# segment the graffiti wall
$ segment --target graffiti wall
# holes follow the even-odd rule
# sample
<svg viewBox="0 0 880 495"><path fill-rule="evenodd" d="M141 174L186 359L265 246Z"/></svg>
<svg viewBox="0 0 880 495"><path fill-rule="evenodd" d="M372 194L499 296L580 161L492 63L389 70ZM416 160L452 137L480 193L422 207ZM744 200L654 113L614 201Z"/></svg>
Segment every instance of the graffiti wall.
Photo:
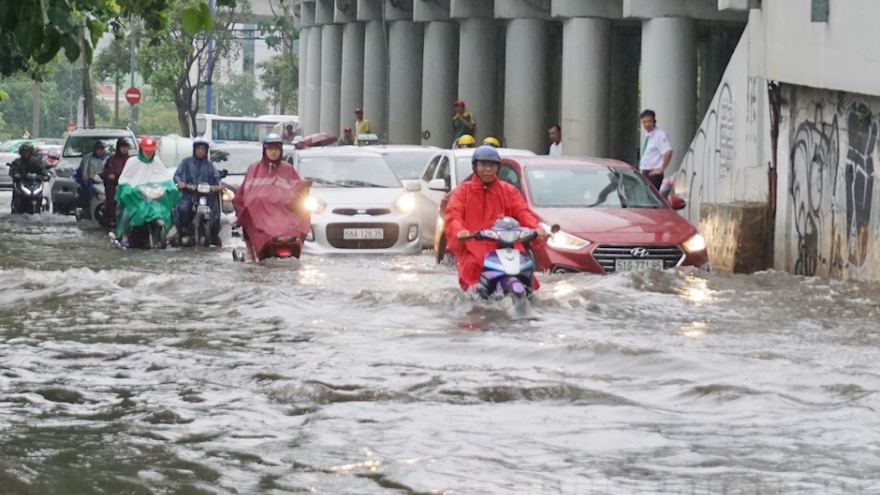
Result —
<svg viewBox="0 0 880 495"><path fill-rule="evenodd" d="M880 101L876 98L801 87L790 87L784 92L787 103L789 143L786 157L780 157L787 168L787 176L779 185L779 198L787 202L784 221L776 224L784 227L785 250L783 259L786 270L802 275L841 278L878 279L880 275L877 250L880 219L877 210L875 167L878 157L878 137L880 133Z"/></svg>
<svg viewBox="0 0 880 495"><path fill-rule="evenodd" d="M699 221L702 203L729 203L739 201L767 201L769 188L767 179L766 150L769 140L765 127L768 112L766 104L766 84L763 79L749 76L749 40L746 32L740 41L732 57L707 113L698 130L674 177L676 194L687 201L687 208L681 213L696 225Z"/></svg>

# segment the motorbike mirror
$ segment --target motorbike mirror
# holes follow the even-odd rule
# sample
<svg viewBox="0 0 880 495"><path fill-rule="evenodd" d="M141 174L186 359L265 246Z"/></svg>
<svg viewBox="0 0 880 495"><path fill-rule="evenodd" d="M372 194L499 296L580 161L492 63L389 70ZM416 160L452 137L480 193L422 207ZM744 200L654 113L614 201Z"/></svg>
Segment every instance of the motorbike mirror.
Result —
<svg viewBox="0 0 880 495"><path fill-rule="evenodd" d="M553 224L551 227L550 231L553 235L554 234L558 232L562 229L561 228L559 224Z"/></svg>
<svg viewBox="0 0 880 495"><path fill-rule="evenodd" d="M219 171L221 180L222 179L225 178L228 176L228 170L224 169L223 169Z"/></svg>

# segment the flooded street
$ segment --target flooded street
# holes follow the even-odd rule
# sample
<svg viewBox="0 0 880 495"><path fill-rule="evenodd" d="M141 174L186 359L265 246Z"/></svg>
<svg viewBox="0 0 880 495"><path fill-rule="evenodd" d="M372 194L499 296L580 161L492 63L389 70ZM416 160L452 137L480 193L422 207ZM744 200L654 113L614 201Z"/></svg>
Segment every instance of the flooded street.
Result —
<svg viewBox="0 0 880 495"><path fill-rule="evenodd" d="M77 225L72 216L10 217L6 191L0 203L0 494L25 494L434 494L880 493L880 366L880 285L799 277L773 272L735 277L688 270L607 276L544 275L529 318L518 320L503 302L479 303L460 293L452 265L434 266L431 252L414 257L305 257L299 262L233 263L230 250L116 251L96 224Z"/></svg>

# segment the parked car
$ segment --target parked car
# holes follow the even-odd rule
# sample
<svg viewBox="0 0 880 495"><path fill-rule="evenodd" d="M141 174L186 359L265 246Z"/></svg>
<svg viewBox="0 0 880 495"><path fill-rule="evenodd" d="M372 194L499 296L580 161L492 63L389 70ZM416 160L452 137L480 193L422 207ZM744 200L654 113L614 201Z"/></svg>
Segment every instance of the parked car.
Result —
<svg viewBox="0 0 880 495"><path fill-rule="evenodd" d="M423 248L430 249L435 245L439 206L445 196L466 177L470 175L472 171L471 159L475 148L463 148L461 149L446 149L438 151L426 163L420 176L420 180L422 187L417 206L421 223ZM526 150L506 148L498 148L501 157L524 156L536 156L533 152Z"/></svg>
<svg viewBox="0 0 880 495"><path fill-rule="evenodd" d="M95 141L101 140L105 145L106 152L109 156L115 152L116 143L119 138L127 138L130 144L130 154L135 156L138 152L138 143L130 128L95 128L93 129L75 129L69 133L65 142L60 159L54 169L53 177L50 182L52 209L53 213L73 214L77 205L77 191L78 185L73 177L82 160L83 155L92 152Z"/></svg>
<svg viewBox="0 0 880 495"><path fill-rule="evenodd" d="M404 180L417 180L421 177L426 165L429 161L441 148L430 146L405 145L369 145L364 148L379 152L390 164L399 177Z"/></svg>
<svg viewBox="0 0 880 495"><path fill-rule="evenodd" d="M303 248L304 252L315 254L332 253L396 253L413 254L421 251L415 194L421 189L418 181L401 181L387 161L378 152L356 147L336 147L332 148L302 150L295 154L295 166L300 176L313 182L307 206L311 212L311 228Z"/></svg>
<svg viewBox="0 0 880 495"><path fill-rule="evenodd" d="M704 238L693 225L674 211L686 207L684 199L673 196L666 199L633 167L617 160L594 158L564 158L543 156L504 158L499 169L499 178L515 186L540 218L549 233L551 224L558 224L562 228L544 243L537 243L534 247L537 269L558 272L588 272L601 274L644 269L664 269L680 266L708 267L709 262ZM445 247L438 239L443 238L441 220L435 247L440 261ZM446 200L440 208L445 212Z"/></svg>

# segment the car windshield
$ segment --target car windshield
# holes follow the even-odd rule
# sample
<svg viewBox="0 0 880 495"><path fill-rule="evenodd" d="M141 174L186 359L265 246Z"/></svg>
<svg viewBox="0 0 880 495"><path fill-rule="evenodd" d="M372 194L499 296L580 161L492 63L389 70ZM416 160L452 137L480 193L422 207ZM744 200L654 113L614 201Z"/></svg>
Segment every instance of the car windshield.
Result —
<svg viewBox="0 0 880 495"><path fill-rule="evenodd" d="M399 179L387 162L382 157L360 156L327 155L323 156L305 156L300 158L297 165L299 175L304 179L313 179L313 187L367 187L398 188L402 187Z"/></svg>
<svg viewBox="0 0 880 495"><path fill-rule="evenodd" d="M456 177L459 183L460 182L470 175L473 171L472 161L471 157L461 157L457 159L456 166Z"/></svg>
<svg viewBox="0 0 880 495"><path fill-rule="evenodd" d="M535 207L602 207L625 208L663 208L663 202L645 179L637 171L613 167L578 167L527 167L526 174L531 202Z"/></svg>
<svg viewBox="0 0 880 495"><path fill-rule="evenodd" d="M250 165L260 160L262 156L262 149L258 147L252 148L237 148L211 149L210 154L211 161L218 170L226 169L229 175L244 175L247 171Z"/></svg>
<svg viewBox="0 0 880 495"><path fill-rule="evenodd" d="M436 150L427 149L423 151L391 152L383 154L394 170L401 179L418 179L421 175L426 165L434 154Z"/></svg>
<svg viewBox="0 0 880 495"><path fill-rule="evenodd" d="M99 140L105 144L107 154L113 154L115 151L115 145L120 136L109 137L105 136L69 136L64 147L62 156L68 158L82 157L85 154L93 151L94 143ZM132 147L129 154L137 154L136 148ZM133 144L131 138L127 138L130 144Z"/></svg>

